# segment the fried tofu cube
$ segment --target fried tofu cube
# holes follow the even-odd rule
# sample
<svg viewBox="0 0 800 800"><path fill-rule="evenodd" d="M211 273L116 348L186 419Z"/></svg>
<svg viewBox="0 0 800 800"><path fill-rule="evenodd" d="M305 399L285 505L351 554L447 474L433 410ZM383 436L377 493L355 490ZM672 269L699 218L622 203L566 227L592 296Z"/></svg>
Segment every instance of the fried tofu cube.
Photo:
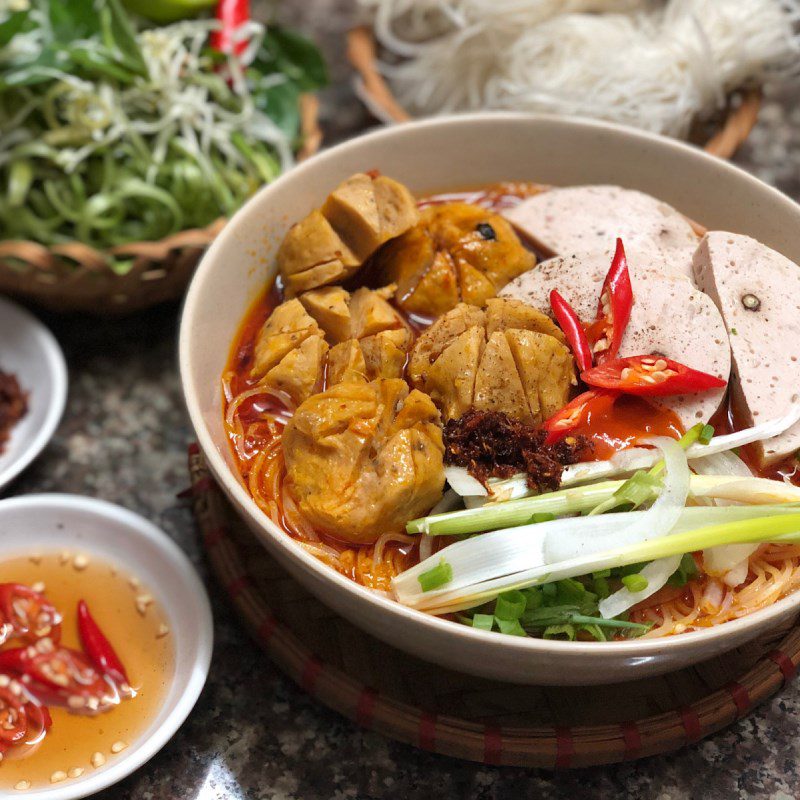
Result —
<svg viewBox="0 0 800 800"><path fill-rule="evenodd" d="M338 286L326 286L304 293L298 298L310 316L314 318L323 330L329 341L336 343L344 342L351 337L351 312L349 307L350 295L346 290Z"/></svg>
<svg viewBox="0 0 800 800"><path fill-rule="evenodd" d="M327 380L328 386L344 382L368 382L367 369L362 349L357 340L351 340L340 343L331 348L328 355L328 363Z"/></svg>
<svg viewBox="0 0 800 800"><path fill-rule="evenodd" d="M506 336L501 332L496 332L489 337L475 378L474 407L479 410L501 412L530 424L533 420L523 386Z"/></svg>
<svg viewBox="0 0 800 800"><path fill-rule="evenodd" d="M533 424L540 424L568 402L570 388L575 382L573 359L567 347L551 336L531 330L512 329L504 331L529 405Z"/></svg>
<svg viewBox="0 0 800 800"><path fill-rule="evenodd" d="M256 338L254 354L254 364L251 370L251 378L260 379L290 352L311 336L323 334L321 330L314 319L308 315L300 302L294 298L278 306L268 318Z"/></svg>
<svg viewBox="0 0 800 800"><path fill-rule="evenodd" d="M303 341L301 345L290 352L274 367L265 376L261 382L287 393L297 406L322 387L325 364L325 357L328 351L328 346L321 335L314 335Z"/></svg>

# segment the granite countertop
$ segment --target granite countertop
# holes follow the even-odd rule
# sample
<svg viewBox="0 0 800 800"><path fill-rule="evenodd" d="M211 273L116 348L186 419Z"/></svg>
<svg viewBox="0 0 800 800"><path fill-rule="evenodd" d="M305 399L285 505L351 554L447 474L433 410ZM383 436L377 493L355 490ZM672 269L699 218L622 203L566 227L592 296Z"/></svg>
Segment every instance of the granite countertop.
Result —
<svg viewBox="0 0 800 800"><path fill-rule="evenodd" d="M472 798L625 796L635 798L678 798L701 794L707 800L760 797L799 798L797 763L800 759L800 681L796 681L748 717L699 744L670 755L617 766L562 773L481 766L425 753L363 730L312 700L279 672L245 634L210 576L202 557L191 512L175 495L187 486L186 450L193 437L184 412L176 363L177 306L166 306L120 322L44 316L65 348L70 370L69 406L53 442L33 466L6 491L10 494L50 491L78 493L114 501L146 516L165 530L188 553L207 583L215 614L216 647L209 681L194 711L173 740L153 760L121 784L97 796L103 800L205 800L251 798L393 798L468 797ZM351 23L351 3L344 0L311 0L279 8L284 17L319 39L332 63L333 85L323 93L322 123L331 142L372 124L350 91L348 71L342 55L342 35ZM735 161L800 200L800 92L767 101L757 128Z"/></svg>

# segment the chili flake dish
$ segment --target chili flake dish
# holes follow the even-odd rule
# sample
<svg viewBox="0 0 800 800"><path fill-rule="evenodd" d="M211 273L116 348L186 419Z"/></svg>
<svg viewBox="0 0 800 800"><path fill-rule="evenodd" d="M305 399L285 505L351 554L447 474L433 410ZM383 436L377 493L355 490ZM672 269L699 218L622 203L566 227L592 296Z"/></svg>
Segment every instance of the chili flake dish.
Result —
<svg viewBox="0 0 800 800"><path fill-rule="evenodd" d="M785 302L800 303L800 270L764 244L738 234L704 230L659 199L615 186L546 187L522 181L415 199L399 179L372 171L351 176L290 230L277 252L278 279L253 306L236 337L222 382L226 430L242 481L259 507L301 547L351 579L407 606L483 630L533 637L607 641L670 635L717 625L771 604L800 586L800 514L794 455L800 445L797 336L776 354L768 327Z"/></svg>
<svg viewBox="0 0 800 800"><path fill-rule="evenodd" d="M173 641L164 613L140 579L117 566L79 552L48 552L0 562L0 755L0 786L7 791L26 792L73 781L112 763L147 729L163 702L174 668Z"/></svg>

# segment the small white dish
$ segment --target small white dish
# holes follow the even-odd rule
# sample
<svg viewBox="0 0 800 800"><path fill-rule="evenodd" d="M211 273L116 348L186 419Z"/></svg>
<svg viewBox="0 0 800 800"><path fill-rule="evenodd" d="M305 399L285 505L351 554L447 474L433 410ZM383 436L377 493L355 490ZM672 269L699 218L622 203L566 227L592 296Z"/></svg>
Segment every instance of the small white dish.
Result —
<svg viewBox="0 0 800 800"><path fill-rule="evenodd" d="M64 410L67 396L67 374L66 363L61 349L52 333L33 315L8 299L0 297L0 370L15 374L23 390L28 392L28 412L12 429L10 438L0 456L0 491L23 471L41 452L54 434Z"/></svg>
<svg viewBox="0 0 800 800"><path fill-rule="evenodd" d="M202 583L187 557L165 533L141 516L105 501L65 494L40 494L0 500L0 560L52 550L76 550L123 566L146 585L164 610L174 643L174 675L157 716L130 746L103 767L67 784L26 792L23 796L42 800L77 800L107 788L131 774L160 750L178 730L194 706L207 678L213 646L213 625L210 604Z"/></svg>

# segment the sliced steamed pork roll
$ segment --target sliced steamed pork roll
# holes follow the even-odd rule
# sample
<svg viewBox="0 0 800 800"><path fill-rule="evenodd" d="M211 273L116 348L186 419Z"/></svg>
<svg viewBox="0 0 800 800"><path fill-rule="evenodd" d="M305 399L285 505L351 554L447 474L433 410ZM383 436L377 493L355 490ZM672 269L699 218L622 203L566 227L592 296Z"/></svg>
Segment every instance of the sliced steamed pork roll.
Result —
<svg viewBox="0 0 800 800"><path fill-rule="evenodd" d="M581 252L592 252L608 256L608 264L614 252L613 243L617 237L622 238L630 260L667 275L681 276L693 280L692 257L699 240L691 224L682 214L664 202L641 192L608 185L590 185L551 189L531 197L503 213L516 229L548 255L569 255Z"/></svg>
<svg viewBox="0 0 800 800"><path fill-rule="evenodd" d="M748 426L785 415L800 399L800 267L779 253L745 235L714 231L704 237L694 259L694 268L699 286L713 298L722 314L729 335L733 359L732 397L736 408ZM800 449L800 422L782 434L760 444L760 457L765 464L777 462Z"/></svg>
<svg viewBox="0 0 800 800"><path fill-rule="evenodd" d="M724 322L712 299L682 279L666 277L653 271L638 269L629 263L634 295L634 302L629 324L619 350L620 357L651 354L664 356L727 381L731 368L730 348ZM572 306L583 322L595 320L601 288L611 260L595 253L549 259L508 284L501 292L501 296L520 300L545 313L551 314L549 295L556 288ZM685 428L709 419L723 402L725 388L701 393L651 399L657 403L674 411Z"/></svg>

